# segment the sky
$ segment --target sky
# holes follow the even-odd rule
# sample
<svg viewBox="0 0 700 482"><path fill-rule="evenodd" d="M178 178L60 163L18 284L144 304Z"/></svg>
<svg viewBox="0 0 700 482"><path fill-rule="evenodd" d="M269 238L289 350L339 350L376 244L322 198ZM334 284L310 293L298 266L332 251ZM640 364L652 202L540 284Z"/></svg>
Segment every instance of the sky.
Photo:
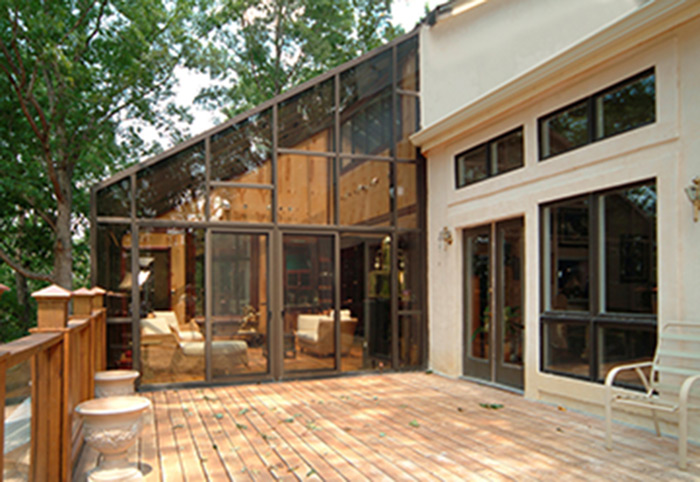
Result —
<svg viewBox="0 0 700 482"><path fill-rule="evenodd" d="M179 80L179 84L176 90L175 102L180 105L192 105L191 112L194 118L190 126L180 126L187 129L192 136L199 134L224 121L225 117L216 112L207 110L191 104L202 87L211 81L207 75L193 72L183 68L179 68L176 74ZM411 31L423 15L426 3L431 10L447 0L392 0L392 17L395 23L400 24L406 32ZM164 149L171 147L171 142L160 134L154 126L143 126L142 136L145 140L150 141L158 139Z"/></svg>

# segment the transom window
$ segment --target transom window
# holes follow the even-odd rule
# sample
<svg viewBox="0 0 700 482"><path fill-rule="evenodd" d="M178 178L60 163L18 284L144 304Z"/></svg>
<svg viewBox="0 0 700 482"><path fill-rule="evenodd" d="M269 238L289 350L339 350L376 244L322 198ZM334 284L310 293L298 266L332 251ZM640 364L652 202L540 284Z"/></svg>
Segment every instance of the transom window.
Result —
<svg viewBox="0 0 700 482"><path fill-rule="evenodd" d="M604 90L540 118L539 125L540 159L544 160L594 142L655 122L656 113L655 100L655 72L652 68Z"/></svg>
<svg viewBox="0 0 700 482"><path fill-rule="evenodd" d="M523 166L523 127L514 130L459 154L455 158L456 180L456 187L460 188L487 178L516 169Z"/></svg>
<svg viewBox="0 0 700 482"><path fill-rule="evenodd" d="M656 338L657 288L656 183L651 181L603 192L590 194L546 205L542 209L542 237L543 263L542 267L543 311L541 318L543 338L542 349L542 369L546 371L600 382L611 367L620 363L647 360L653 356Z"/></svg>

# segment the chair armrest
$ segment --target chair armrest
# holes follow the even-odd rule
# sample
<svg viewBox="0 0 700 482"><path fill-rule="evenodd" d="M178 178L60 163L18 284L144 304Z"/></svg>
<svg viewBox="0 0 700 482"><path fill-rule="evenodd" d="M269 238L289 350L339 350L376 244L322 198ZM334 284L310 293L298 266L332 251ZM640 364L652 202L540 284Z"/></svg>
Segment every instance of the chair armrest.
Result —
<svg viewBox="0 0 700 482"><path fill-rule="evenodd" d="M606 376L605 383L606 386L612 386L614 380L619 373L623 371L630 370L636 370L639 375L641 372L639 369L653 366L653 362L642 362L624 365L618 366L610 370ZM645 386L647 385L646 381L644 377L641 378L645 382Z"/></svg>
<svg viewBox="0 0 700 482"><path fill-rule="evenodd" d="M696 374L698 375L693 375L685 379L681 387L679 394L679 399L680 405L687 405L687 401L693 384L699 380L700 380L700 374Z"/></svg>

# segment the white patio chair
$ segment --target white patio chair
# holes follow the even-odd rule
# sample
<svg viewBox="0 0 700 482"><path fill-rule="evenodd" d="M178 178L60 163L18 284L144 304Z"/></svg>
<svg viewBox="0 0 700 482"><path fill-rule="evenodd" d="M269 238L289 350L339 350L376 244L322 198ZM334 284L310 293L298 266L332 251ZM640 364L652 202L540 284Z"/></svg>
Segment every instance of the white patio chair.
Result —
<svg viewBox="0 0 700 482"><path fill-rule="evenodd" d="M607 374L605 382L606 438L606 448L612 450L612 409L613 403L624 405L651 409L653 421L657 435L661 435L656 412L678 413L678 464L681 469L687 469L688 410L700 410L700 390L690 393L694 383L700 380L700 323L673 323L665 324L659 338L653 362L636 363L615 367ZM644 385L645 393L623 390L613 389L613 384L618 374L626 370L634 370ZM643 368L651 368L650 378L646 377Z"/></svg>

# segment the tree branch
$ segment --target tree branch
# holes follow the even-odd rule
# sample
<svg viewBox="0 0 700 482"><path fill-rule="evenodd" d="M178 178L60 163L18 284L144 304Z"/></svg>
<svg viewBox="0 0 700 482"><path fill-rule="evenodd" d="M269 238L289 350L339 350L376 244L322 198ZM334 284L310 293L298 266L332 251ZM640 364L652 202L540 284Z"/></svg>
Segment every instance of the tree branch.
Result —
<svg viewBox="0 0 700 482"><path fill-rule="evenodd" d="M38 207L34 199L27 196L23 195L23 199L28 203L37 214L40 218L44 220L55 233L56 231L56 227L55 220L50 217L46 212Z"/></svg>
<svg viewBox="0 0 700 482"><path fill-rule="evenodd" d="M3 261L14 270L26 278L50 282L53 284L54 280L52 276L41 273L37 273L32 271L25 268L18 262L11 257L0 247L0 259Z"/></svg>

